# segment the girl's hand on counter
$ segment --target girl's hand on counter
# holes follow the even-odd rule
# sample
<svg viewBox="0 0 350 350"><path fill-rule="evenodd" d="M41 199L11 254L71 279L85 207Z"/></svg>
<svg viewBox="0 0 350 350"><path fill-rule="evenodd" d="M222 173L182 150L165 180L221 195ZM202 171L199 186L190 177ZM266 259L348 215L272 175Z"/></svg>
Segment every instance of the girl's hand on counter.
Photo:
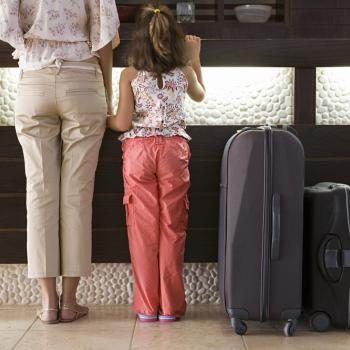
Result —
<svg viewBox="0 0 350 350"><path fill-rule="evenodd" d="M188 53L188 57L190 61L190 64L196 63L200 62L201 42L201 38L197 36L190 35L186 35L185 40Z"/></svg>

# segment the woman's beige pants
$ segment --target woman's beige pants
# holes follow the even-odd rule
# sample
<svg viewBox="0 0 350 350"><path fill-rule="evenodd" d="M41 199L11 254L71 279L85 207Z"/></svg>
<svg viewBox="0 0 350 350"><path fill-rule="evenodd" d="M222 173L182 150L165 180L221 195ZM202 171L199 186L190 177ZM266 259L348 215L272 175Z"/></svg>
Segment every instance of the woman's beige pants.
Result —
<svg viewBox="0 0 350 350"><path fill-rule="evenodd" d="M102 73L97 65L82 63L68 63L71 68L65 67L66 63L60 68L51 68L21 73L16 104L16 131L23 150L27 183L27 230L28 272L29 278L40 278L61 276L76 277L89 275L91 271L91 234L92 202L95 174L101 142L105 131L107 107Z"/></svg>

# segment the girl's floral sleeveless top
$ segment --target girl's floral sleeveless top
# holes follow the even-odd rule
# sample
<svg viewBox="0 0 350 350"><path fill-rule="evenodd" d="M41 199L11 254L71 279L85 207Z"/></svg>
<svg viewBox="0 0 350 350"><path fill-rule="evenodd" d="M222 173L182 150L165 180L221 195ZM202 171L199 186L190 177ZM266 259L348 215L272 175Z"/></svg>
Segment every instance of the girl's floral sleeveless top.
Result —
<svg viewBox="0 0 350 350"><path fill-rule="evenodd" d="M167 73L162 75L163 84L161 89L158 85L157 75L151 72L143 71L138 72L137 77L131 82L135 100L135 112L133 118L133 128L129 131L123 134L119 139L122 141L128 138L158 136L181 136L189 140L192 138L186 133L186 115L184 105L188 87L188 82L186 77L181 68L177 68Z"/></svg>

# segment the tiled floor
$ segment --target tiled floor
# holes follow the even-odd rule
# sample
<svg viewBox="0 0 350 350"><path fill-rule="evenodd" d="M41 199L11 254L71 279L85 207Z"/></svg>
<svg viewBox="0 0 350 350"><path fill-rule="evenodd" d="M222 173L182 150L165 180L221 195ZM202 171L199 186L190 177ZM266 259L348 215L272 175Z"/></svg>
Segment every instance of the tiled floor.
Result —
<svg viewBox="0 0 350 350"><path fill-rule="evenodd" d="M115 306L93 307L88 318L69 324L62 324L47 326L40 323L35 317L35 307L0 307L0 350L8 350L12 349L21 350L117 350L132 349L146 350L150 349L159 350L185 350L189 349L194 350L210 349L217 350L245 350L250 349L265 350L350 350L350 332L340 331L333 331L322 334L310 332L305 325L301 324L295 337L287 338L282 335L282 324L277 323L261 324L253 322L248 322L249 330L246 336L240 337L234 334L225 315L220 306L209 306L200 305L189 307L187 315L182 321L171 324L140 324L136 320L129 306Z"/></svg>

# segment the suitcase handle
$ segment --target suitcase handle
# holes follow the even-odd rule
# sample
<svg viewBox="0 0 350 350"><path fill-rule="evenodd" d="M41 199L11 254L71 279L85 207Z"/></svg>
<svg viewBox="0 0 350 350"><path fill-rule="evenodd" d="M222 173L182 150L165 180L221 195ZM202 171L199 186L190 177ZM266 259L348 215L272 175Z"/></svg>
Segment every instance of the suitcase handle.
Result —
<svg viewBox="0 0 350 350"><path fill-rule="evenodd" d="M343 250L342 253L342 259L343 267L347 268L350 267L350 250Z"/></svg>
<svg viewBox="0 0 350 350"><path fill-rule="evenodd" d="M325 249L325 266L327 269L344 267L342 268L349 268L350 266L350 250Z"/></svg>
<svg viewBox="0 0 350 350"><path fill-rule="evenodd" d="M273 195L272 204L272 233L271 254L271 260L278 260L280 255L280 226L281 216L280 211L281 206L280 201L280 194L275 194Z"/></svg>
<svg viewBox="0 0 350 350"><path fill-rule="evenodd" d="M339 282L343 273L343 269L342 252L342 246L340 238L334 234L327 234L324 238L319 248L318 258L319 262L319 266L322 276L328 281L335 283Z"/></svg>

